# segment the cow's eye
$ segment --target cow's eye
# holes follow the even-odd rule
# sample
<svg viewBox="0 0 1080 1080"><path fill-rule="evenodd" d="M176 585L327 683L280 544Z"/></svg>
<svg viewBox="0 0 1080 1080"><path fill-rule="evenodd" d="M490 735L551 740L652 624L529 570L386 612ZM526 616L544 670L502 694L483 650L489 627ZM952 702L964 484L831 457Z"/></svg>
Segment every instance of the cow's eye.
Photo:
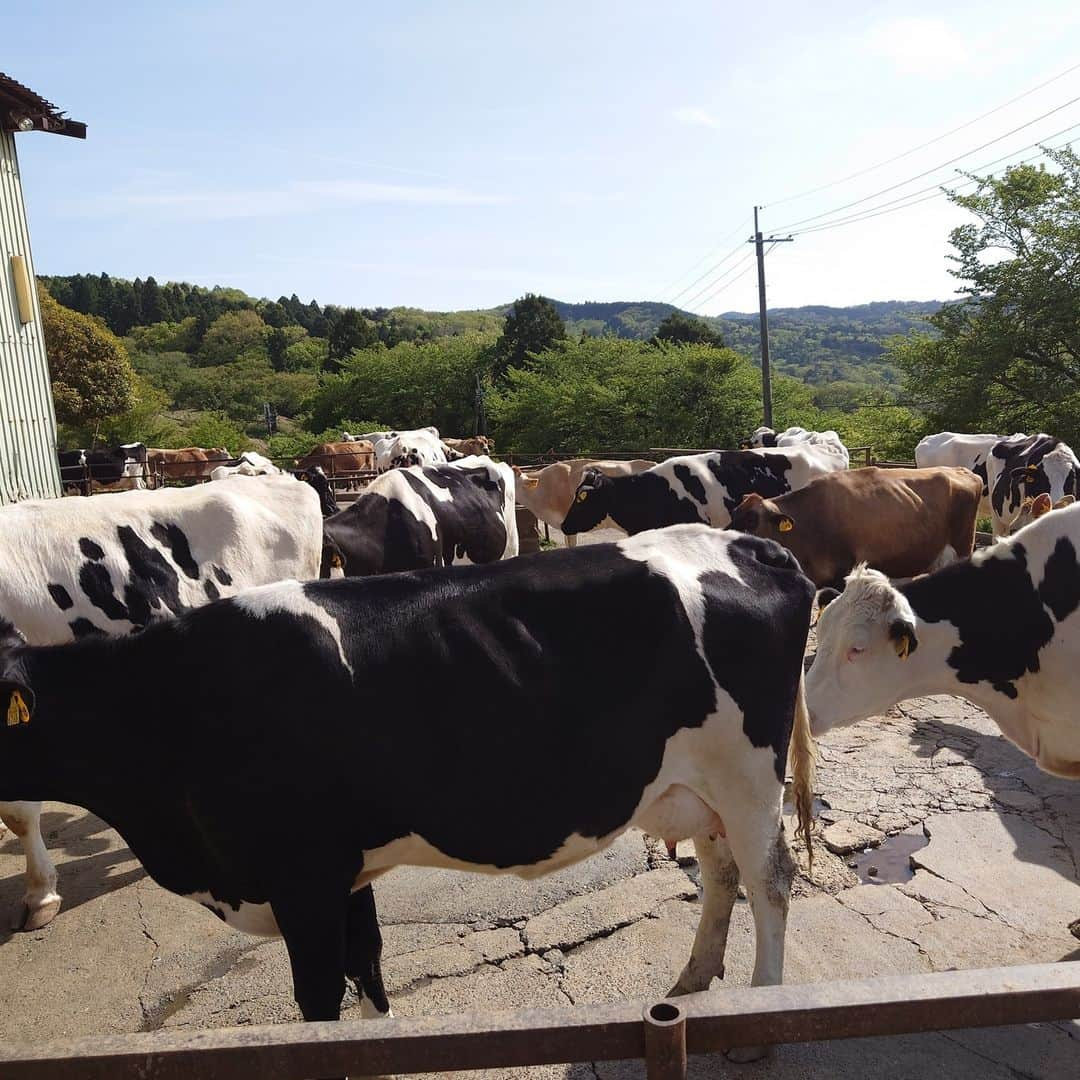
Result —
<svg viewBox="0 0 1080 1080"><path fill-rule="evenodd" d="M577 496L577 500L579 503L585 501L588 495L588 492L583 490L579 492Z"/></svg>

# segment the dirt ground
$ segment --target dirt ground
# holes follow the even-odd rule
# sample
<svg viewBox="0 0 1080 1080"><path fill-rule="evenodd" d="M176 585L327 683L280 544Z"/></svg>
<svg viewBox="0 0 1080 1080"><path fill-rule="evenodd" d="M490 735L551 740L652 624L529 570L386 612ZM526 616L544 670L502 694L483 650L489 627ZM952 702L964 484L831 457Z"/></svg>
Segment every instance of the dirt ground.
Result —
<svg viewBox="0 0 1080 1080"><path fill-rule="evenodd" d="M820 835L812 877L800 876L790 914L785 981L800 982L1080 959L1080 943L1069 928L1080 916L1080 785L1046 776L1004 739L982 712L956 698L913 699L884 717L831 733L821 741L818 783ZM641 833L630 833L595 859L538 882L409 869L394 871L375 885L386 942L384 968L395 1011L400 1016L656 997L666 991L686 959L699 915L695 864L687 851L675 862ZM227 930L207 912L154 886L116 834L75 806L47 804L46 840L60 868L64 908L50 927L27 935L6 929L18 913L24 864L13 836L0 837L0 1039L22 1042L74 1035L271 1023L297 1019L283 945ZM815 1080L872 1077L1066 1078L1078 1075L1080 1022L779 1047L765 1062L735 1066L719 1055L692 1059L691 1076ZM598 1063L486 1072L472 1076L619 1080L645 1076L640 1063ZM727 982L748 984L753 954L752 923L746 901L739 899L729 940ZM355 1001L347 998L344 1016L359 1019Z"/></svg>

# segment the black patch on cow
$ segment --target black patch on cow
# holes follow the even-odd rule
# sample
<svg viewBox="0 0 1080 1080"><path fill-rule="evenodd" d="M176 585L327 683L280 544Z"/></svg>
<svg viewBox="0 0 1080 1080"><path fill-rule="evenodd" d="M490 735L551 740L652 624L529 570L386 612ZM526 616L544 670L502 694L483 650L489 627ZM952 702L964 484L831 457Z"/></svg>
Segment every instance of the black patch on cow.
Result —
<svg viewBox="0 0 1080 1080"><path fill-rule="evenodd" d="M965 560L946 567L934 574L921 577L901 587L916 614L927 623L947 622L957 628L961 643L952 649L947 659L960 682L971 684L986 682L1011 700L1018 696L1015 680L1040 670L1039 652L1054 636L1054 624L1043 603L1043 598L1034 587L1023 544L1012 543L1010 557L992 557L976 562ZM1063 572L1060 563L1054 574L1060 578Z"/></svg>
<svg viewBox="0 0 1080 1080"><path fill-rule="evenodd" d="M230 586L232 583L232 577L226 570L215 564L213 564L212 568L214 575L219 583L225 586Z"/></svg>
<svg viewBox="0 0 1080 1080"><path fill-rule="evenodd" d="M79 587L94 606L98 608L110 619L116 621L128 621L128 610L116 595L109 570L104 565L94 562L84 562L79 571Z"/></svg>
<svg viewBox="0 0 1080 1080"><path fill-rule="evenodd" d="M609 516L625 531L631 535L650 529L682 523L706 522L705 513L699 504L675 491L667 478L650 469L634 475L611 477L596 475L594 486L589 487L589 476L584 476L562 526L562 531L569 535L591 530ZM578 502L578 493L588 490L587 499Z"/></svg>
<svg viewBox="0 0 1080 1080"><path fill-rule="evenodd" d="M365 492L350 506L324 521L323 574L329 574L328 554L339 554L347 576L364 576L450 564L463 555L476 565L500 560L507 546L507 528L504 519L505 487L502 478L485 467L469 468L440 465L423 467L423 479L414 472L401 472L401 481L410 488L408 499L385 495L380 491ZM414 500L426 507L436 522L435 538L428 524L420 519L409 501ZM450 492L450 500L437 498L429 483Z"/></svg>
<svg viewBox="0 0 1080 1080"><path fill-rule="evenodd" d="M135 627L142 628L149 624L153 615L150 601L140 582L126 584L124 588L124 602L128 610L128 617Z"/></svg>
<svg viewBox="0 0 1080 1080"><path fill-rule="evenodd" d="M707 500L704 484L692 471L686 464L675 464L673 471L675 475L689 493L693 497L700 503L704 504Z"/></svg>
<svg viewBox="0 0 1080 1080"><path fill-rule="evenodd" d="M180 600L179 580L176 572L160 551L146 544L131 527L125 525L118 528L117 532L129 566L131 575L130 586L142 592L151 608L157 609L163 605L176 615L187 608Z"/></svg>
<svg viewBox="0 0 1080 1080"><path fill-rule="evenodd" d="M73 605L73 600L66 588L62 584L51 583L46 586L52 599L61 610L69 610Z"/></svg>
<svg viewBox="0 0 1080 1080"><path fill-rule="evenodd" d="M213 601L220 598L220 592L214 582L208 579L204 583L204 590L209 600Z"/></svg>
<svg viewBox="0 0 1080 1080"><path fill-rule="evenodd" d="M84 537L79 540L79 547L81 552L86 558L94 560L99 560L104 558L104 550L96 543L92 540Z"/></svg>
<svg viewBox="0 0 1080 1080"><path fill-rule="evenodd" d="M1066 536L1061 536L1045 565L1043 579L1039 587L1039 595L1042 601L1053 613L1056 620L1060 623L1080 606L1080 569L1077 562L1077 553L1071 540Z"/></svg>
<svg viewBox="0 0 1080 1080"><path fill-rule="evenodd" d="M985 460L977 460L972 467L972 471L982 480L983 486L983 496L989 495L988 482L987 465Z"/></svg>
<svg viewBox="0 0 1080 1080"><path fill-rule="evenodd" d="M161 543L168 547L177 566L191 579L196 580L200 577L200 570L191 553L189 542L183 530L174 524L164 525L155 522L150 529L151 535Z"/></svg>
<svg viewBox="0 0 1080 1080"><path fill-rule="evenodd" d="M814 585L804 576L794 555L773 541L742 535L731 543L727 550L745 585L722 572L704 573L700 580L704 592L706 613L703 640L705 652L718 683L727 691L743 712L743 731L754 747L772 747L777 780L783 783L798 684L814 595Z"/></svg>
<svg viewBox="0 0 1080 1080"><path fill-rule="evenodd" d="M104 631L99 628L89 620L83 617L78 617L69 624L73 637L77 640L89 637L97 637L104 636Z"/></svg>
<svg viewBox="0 0 1080 1080"><path fill-rule="evenodd" d="M723 485L725 492L723 502L730 515L749 493L754 492L765 498L774 498L791 490L786 474L791 469L791 460L781 453L760 454L749 451L722 451L708 455L707 466L719 484Z"/></svg>

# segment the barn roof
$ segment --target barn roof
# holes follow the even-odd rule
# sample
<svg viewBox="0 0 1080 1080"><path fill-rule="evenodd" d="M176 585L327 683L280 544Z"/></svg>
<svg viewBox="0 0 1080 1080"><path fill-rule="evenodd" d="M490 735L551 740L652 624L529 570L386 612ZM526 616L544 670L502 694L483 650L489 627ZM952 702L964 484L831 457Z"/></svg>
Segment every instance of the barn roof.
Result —
<svg viewBox="0 0 1080 1080"><path fill-rule="evenodd" d="M0 71L0 129L10 131L22 131L35 130L82 138L86 137L86 124L66 118L63 111L36 93Z"/></svg>

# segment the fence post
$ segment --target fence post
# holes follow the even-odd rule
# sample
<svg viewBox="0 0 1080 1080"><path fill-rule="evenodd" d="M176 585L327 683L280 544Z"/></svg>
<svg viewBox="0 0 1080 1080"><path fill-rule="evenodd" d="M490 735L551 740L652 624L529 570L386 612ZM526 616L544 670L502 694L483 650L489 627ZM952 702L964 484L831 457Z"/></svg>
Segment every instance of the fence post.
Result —
<svg viewBox="0 0 1080 1080"><path fill-rule="evenodd" d="M645 1057L647 1080L685 1080L687 1072L686 1029L686 1013L679 1005L669 1000L665 1000L646 1005L643 1010Z"/></svg>

